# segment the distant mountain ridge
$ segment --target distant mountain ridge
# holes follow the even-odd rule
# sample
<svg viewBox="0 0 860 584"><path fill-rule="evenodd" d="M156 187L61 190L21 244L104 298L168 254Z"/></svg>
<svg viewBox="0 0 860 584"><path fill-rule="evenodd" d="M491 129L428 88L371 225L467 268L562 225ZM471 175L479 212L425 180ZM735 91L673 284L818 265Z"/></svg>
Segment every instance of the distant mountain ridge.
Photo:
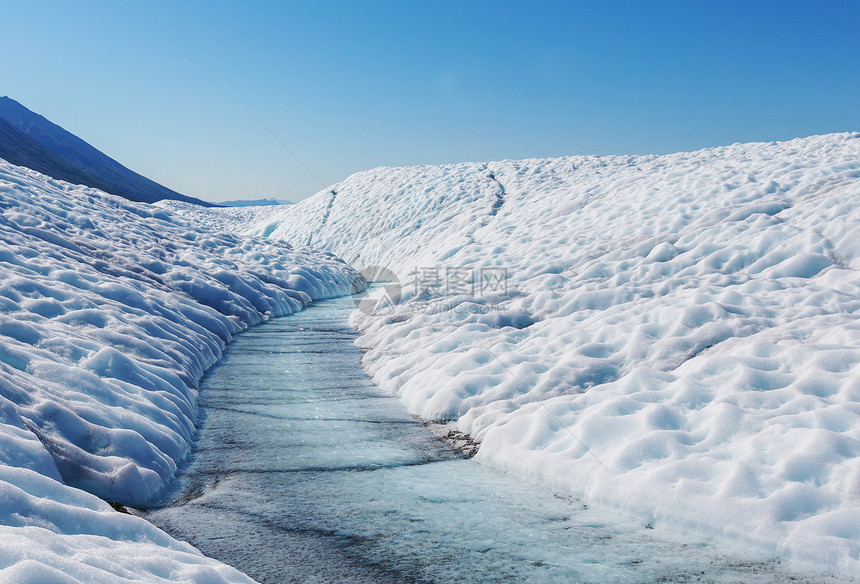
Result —
<svg viewBox="0 0 860 584"><path fill-rule="evenodd" d="M295 202L285 199L263 198L261 199L246 199L222 201L218 204L228 207L245 207L268 206L291 205L295 204Z"/></svg>
<svg viewBox="0 0 860 584"><path fill-rule="evenodd" d="M0 156L13 164L27 167L57 179L93 187L135 201L151 203L165 199L182 201L204 206L215 206L211 203L180 194L149 179L127 168L78 137L8 97L0 97Z"/></svg>

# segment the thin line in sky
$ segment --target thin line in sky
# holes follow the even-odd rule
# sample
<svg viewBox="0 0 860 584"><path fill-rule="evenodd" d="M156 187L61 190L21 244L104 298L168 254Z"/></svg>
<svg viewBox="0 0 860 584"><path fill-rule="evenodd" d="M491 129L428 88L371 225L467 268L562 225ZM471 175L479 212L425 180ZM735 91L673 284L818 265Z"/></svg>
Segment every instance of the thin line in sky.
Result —
<svg viewBox="0 0 860 584"><path fill-rule="evenodd" d="M287 151L320 185L324 190L328 187L300 160L295 153L291 150L257 117L254 113L249 110L250 115Z"/></svg>
<svg viewBox="0 0 860 584"><path fill-rule="evenodd" d="M590 134L604 121L606 116L604 115L601 119L596 122L571 148L565 153L565 157L570 155Z"/></svg>

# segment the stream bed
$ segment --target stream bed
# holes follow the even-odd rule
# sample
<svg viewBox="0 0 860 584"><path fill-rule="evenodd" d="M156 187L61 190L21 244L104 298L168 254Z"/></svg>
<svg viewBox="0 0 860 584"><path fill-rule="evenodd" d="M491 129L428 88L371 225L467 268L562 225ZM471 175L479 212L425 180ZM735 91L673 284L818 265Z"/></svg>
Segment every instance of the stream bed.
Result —
<svg viewBox="0 0 860 584"><path fill-rule="evenodd" d="M273 320L240 335L202 382L199 401L203 414L195 452L162 506L149 509L145 517L178 538L189 541L204 553L234 566L264 584L297 583L696 582L808 582L808 578L785 572L778 563L761 558L752 561L719 551L705 541L686 541L647 527L641 519L591 508L574 499L478 464L438 438L396 399L385 394L365 375L347 318L354 306L350 297L318 303L293 316Z"/></svg>

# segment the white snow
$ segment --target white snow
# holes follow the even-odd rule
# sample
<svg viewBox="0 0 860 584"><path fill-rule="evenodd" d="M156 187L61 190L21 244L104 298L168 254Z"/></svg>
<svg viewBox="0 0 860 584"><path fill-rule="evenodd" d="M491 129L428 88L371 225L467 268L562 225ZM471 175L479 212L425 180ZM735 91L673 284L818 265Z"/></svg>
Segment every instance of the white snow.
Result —
<svg viewBox="0 0 860 584"><path fill-rule="evenodd" d="M187 218L196 224L201 225L214 230L229 231L236 229L237 227L246 229L248 224L255 224L260 218L265 217L272 213L274 206L223 207L212 213L201 213L201 207L190 203L166 199L153 204L156 206L168 210L174 214Z"/></svg>
<svg viewBox="0 0 860 584"><path fill-rule="evenodd" d="M375 381L422 417L449 423L482 442L478 460L573 493L587 502L629 510L663 529L691 529L731 537L790 561L860 576L860 133L819 136L782 143L745 144L666 156L582 157L373 170L357 174L295 206L247 211L174 207L178 215L54 180L0 161L0 582L249 582L247 578L167 536L138 518L115 512L102 499L134 506L158 496L188 452L196 414L196 382L236 333L271 316L292 313L312 300L351 292L353 267L387 266L404 281L401 304L379 315L354 314L366 366ZM279 240L328 251L296 250ZM471 289L459 276L478 278Z"/></svg>
<svg viewBox="0 0 860 584"><path fill-rule="evenodd" d="M635 512L651 521L735 537L799 565L809 563L860 576L860 184L860 133L847 133L772 143L744 144L665 156L574 157L373 170L360 173L292 207L270 209L251 223L219 215L231 229L329 250L356 267L380 265L393 269L404 282L402 302L391 312L369 316L356 311L353 322L362 333L366 368L379 385L400 397L413 412L427 419L442 420L482 441L478 460L570 491L588 501ZM445 289L454 275L471 271L480 280L474 290ZM479 286L491 268L507 270L506 286ZM218 216L219 211L199 211L195 216Z"/></svg>
<svg viewBox="0 0 860 584"><path fill-rule="evenodd" d="M143 582L251 582L248 578L176 541L139 518L117 512L101 499L131 506L143 505L161 492L189 451L197 415L196 388L203 371L218 360L225 346L235 334L267 318L295 312L313 300L350 293L356 272L327 252L295 251L290 245L257 238L243 238L192 224L159 208L131 202L91 189L60 182L0 160L0 583Z"/></svg>

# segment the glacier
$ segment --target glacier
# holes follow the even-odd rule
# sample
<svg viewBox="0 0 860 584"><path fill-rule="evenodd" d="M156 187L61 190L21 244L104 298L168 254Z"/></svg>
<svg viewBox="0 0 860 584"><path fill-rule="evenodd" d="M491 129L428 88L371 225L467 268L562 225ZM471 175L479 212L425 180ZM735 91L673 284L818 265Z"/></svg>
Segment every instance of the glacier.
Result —
<svg viewBox="0 0 860 584"><path fill-rule="evenodd" d="M769 143L750 143L661 156L590 156L376 169L358 173L294 206L235 214L169 202L161 204L200 223L332 252L356 268L386 267L397 274L403 298L389 311L353 313L366 370L380 387L401 399L414 414L472 436L482 444L476 460L548 485L588 502L634 513L653 524L735 539L795 565L815 565L853 576L860 574L860 183L860 133L842 133ZM504 274L504 285L484 286L479 273ZM445 278L471 271L471 288Z"/></svg>
<svg viewBox="0 0 860 584"><path fill-rule="evenodd" d="M252 582L249 578L165 534L141 518L114 510L143 505L164 490L191 449L197 413L197 382L236 334L269 318L291 314L315 300L348 294L364 282L357 272L330 253L295 249L289 244L210 230L147 204L135 203L86 187L68 184L0 160L0 583Z"/></svg>
<svg viewBox="0 0 860 584"><path fill-rule="evenodd" d="M376 169L358 173L291 207L212 210L176 202L142 205L0 162L0 582L248 582L252 580L122 510L159 497L190 452L197 415L197 383L235 335L272 317L294 313L312 301L352 293L365 282L358 270L386 267L399 278L399 303L380 311L356 310L352 316L365 368L382 390L400 398L413 414L480 442L477 460L598 507L619 509L660 530L732 539L792 566L822 569L850 578L860 575L860 184L860 133L842 133L771 143L751 143L662 156L590 156Z"/></svg>

